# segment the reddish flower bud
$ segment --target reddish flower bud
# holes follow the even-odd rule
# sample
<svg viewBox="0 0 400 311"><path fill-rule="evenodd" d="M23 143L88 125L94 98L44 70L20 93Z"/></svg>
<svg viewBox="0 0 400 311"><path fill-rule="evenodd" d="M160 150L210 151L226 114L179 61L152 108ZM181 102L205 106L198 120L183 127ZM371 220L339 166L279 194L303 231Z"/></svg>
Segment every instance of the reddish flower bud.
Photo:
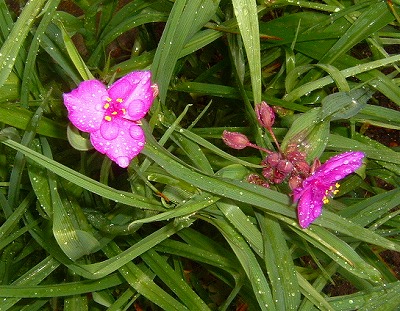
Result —
<svg viewBox="0 0 400 311"><path fill-rule="evenodd" d="M275 114L273 110L267 103L263 101L255 106L255 110L258 121L261 126L268 129L271 129L275 119Z"/></svg>
<svg viewBox="0 0 400 311"><path fill-rule="evenodd" d="M269 155L262 161L262 165L268 165L272 167L274 167L278 164L281 159L282 158L280 154L275 152Z"/></svg>
<svg viewBox="0 0 400 311"><path fill-rule="evenodd" d="M275 170L274 175L272 179L273 183L278 184L282 183L286 178L287 176L287 174L282 173L277 170Z"/></svg>
<svg viewBox="0 0 400 311"><path fill-rule="evenodd" d="M234 149L243 149L247 147L250 143L250 142L247 137L243 134L236 132L230 132L225 130L223 133L222 138L225 144Z"/></svg>
<svg viewBox="0 0 400 311"><path fill-rule="evenodd" d="M266 188L268 188L270 187L267 181L266 181L258 175L253 173L254 174L250 174L247 178L247 181L252 184L254 184L262 186Z"/></svg>
<svg viewBox="0 0 400 311"><path fill-rule="evenodd" d="M300 187L301 184L303 179L299 176L298 175L294 175L290 177L288 183L291 190L295 190L293 189Z"/></svg>
<svg viewBox="0 0 400 311"><path fill-rule="evenodd" d="M272 179L274 175L274 171L276 171L271 167L265 167L264 169L263 167L262 173L263 177L268 180L271 180Z"/></svg>
<svg viewBox="0 0 400 311"><path fill-rule="evenodd" d="M301 161L297 162L293 162L295 168L298 173L303 175L308 176L310 172L310 168L309 164L305 161Z"/></svg>
<svg viewBox="0 0 400 311"><path fill-rule="evenodd" d="M321 166L321 163L319 159L314 159L314 160L311 166L310 171L312 173L314 173L316 170L317 169Z"/></svg>
<svg viewBox="0 0 400 311"><path fill-rule="evenodd" d="M297 144L293 143L289 143L286 148L285 152L287 155L293 152L299 152L299 146L298 148Z"/></svg>
<svg viewBox="0 0 400 311"><path fill-rule="evenodd" d="M286 157L289 161L294 162L301 161L305 161L306 157L305 153L298 151L291 150L293 151L289 151L291 152L286 151Z"/></svg>
<svg viewBox="0 0 400 311"><path fill-rule="evenodd" d="M286 175L292 172L293 168L293 164L287 160L280 160L276 167L279 172Z"/></svg>

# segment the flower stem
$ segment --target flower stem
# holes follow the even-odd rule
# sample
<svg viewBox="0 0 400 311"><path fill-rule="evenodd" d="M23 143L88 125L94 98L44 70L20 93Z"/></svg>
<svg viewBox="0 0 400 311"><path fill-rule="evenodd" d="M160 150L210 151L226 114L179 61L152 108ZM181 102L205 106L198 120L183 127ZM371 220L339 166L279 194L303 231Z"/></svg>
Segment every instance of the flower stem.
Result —
<svg viewBox="0 0 400 311"><path fill-rule="evenodd" d="M278 142L274 133L272 130L272 128L267 128L268 131L273 139L273 140L275 143L279 153L283 155L283 153Z"/></svg>
<svg viewBox="0 0 400 311"><path fill-rule="evenodd" d="M248 143L247 146L250 147L263 151L269 154L272 154L273 152L265 148L264 148L252 143Z"/></svg>

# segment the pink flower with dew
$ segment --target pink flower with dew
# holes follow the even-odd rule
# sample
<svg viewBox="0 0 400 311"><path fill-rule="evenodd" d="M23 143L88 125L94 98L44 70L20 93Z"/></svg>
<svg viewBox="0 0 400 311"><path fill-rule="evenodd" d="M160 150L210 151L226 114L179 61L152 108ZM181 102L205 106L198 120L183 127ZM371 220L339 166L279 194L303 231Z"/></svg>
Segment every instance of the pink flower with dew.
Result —
<svg viewBox="0 0 400 311"><path fill-rule="evenodd" d="M307 228L314 220L320 216L323 204L328 203L330 197L338 192L339 185L337 182L361 167L365 154L361 152L345 152L331 158L316 169L314 173L305 179L303 181L300 186L293 190L293 199L296 204L298 201L297 210L299 223L302 228Z"/></svg>
<svg viewBox="0 0 400 311"><path fill-rule="evenodd" d="M68 110L69 114L68 116L73 125L82 131L90 133L90 140L95 149L106 155L113 161L123 168L127 167L132 159L141 152L145 143L145 138L144 133L140 126L140 120L146 115L158 93L158 88L156 84L151 84L151 71L135 71L123 77L115 82L107 89L105 85L97 80L89 80L81 82L78 87L70 92L63 95L64 103Z"/></svg>

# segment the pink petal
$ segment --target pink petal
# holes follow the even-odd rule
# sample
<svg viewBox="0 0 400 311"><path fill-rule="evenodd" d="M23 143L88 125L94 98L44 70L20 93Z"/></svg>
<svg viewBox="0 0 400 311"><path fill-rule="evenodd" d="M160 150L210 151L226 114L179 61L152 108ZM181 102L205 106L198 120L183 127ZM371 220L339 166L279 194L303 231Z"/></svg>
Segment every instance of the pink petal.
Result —
<svg viewBox="0 0 400 311"><path fill-rule="evenodd" d="M104 117L104 98L109 96L105 87L99 80L88 80L80 83L78 87L70 92L63 94L64 103L68 110L69 114L68 116L71 122L80 130L86 132L92 132L99 129Z"/></svg>
<svg viewBox="0 0 400 311"><path fill-rule="evenodd" d="M116 118L111 122L104 121L105 122L98 131L91 133L90 137L92 144L96 150L108 156L112 161L116 162L119 166L124 168L128 166L131 160L143 149L145 141L145 137L142 129L134 123L120 118ZM105 132L108 128L112 131L112 135ZM114 137L111 139L106 139L110 137ZM118 135L115 135L116 131Z"/></svg>
<svg viewBox="0 0 400 311"><path fill-rule="evenodd" d="M122 101L121 107L125 108L127 112L126 118L135 121L139 120L144 117L150 108L155 98L155 93L151 83L151 71L135 71L118 80L109 88L108 92L113 100L120 98Z"/></svg>
<svg viewBox="0 0 400 311"><path fill-rule="evenodd" d="M346 152L335 156L331 158L319 167L318 167L313 175L316 178L321 178L325 183L330 185L352 173L362 166L362 160L365 155L361 152Z"/></svg>
<svg viewBox="0 0 400 311"><path fill-rule="evenodd" d="M301 186L294 189L293 192L293 201L298 203L297 207L299 223L302 228L308 227L322 212L323 200L327 190L336 183L335 182L347 176L359 168L362 164L362 160L365 155L361 152L346 152L333 157L317 168L315 172L304 180L303 181Z"/></svg>
<svg viewBox="0 0 400 311"><path fill-rule="evenodd" d="M106 140L114 140L118 136L120 131L120 127L118 122L115 122L116 119L113 119L113 121L105 121L101 124L100 129L100 133L102 137Z"/></svg>
<svg viewBox="0 0 400 311"><path fill-rule="evenodd" d="M324 193L318 189L314 187L310 187L303 192L299 200L297 207L297 211L299 223L302 228L306 228L317 218L321 215L323 202Z"/></svg>

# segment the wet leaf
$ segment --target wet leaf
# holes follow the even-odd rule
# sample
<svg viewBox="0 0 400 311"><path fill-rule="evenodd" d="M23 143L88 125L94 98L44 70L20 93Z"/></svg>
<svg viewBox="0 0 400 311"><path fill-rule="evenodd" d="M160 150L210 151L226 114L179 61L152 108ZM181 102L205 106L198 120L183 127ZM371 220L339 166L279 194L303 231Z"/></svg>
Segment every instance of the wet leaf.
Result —
<svg viewBox="0 0 400 311"><path fill-rule="evenodd" d="M342 119L347 119L357 114L360 110L364 108L374 92L369 88L362 88L358 89L354 89L349 92L340 92L329 95L325 97L322 101L320 115L319 117L322 121L327 119L331 121Z"/></svg>

